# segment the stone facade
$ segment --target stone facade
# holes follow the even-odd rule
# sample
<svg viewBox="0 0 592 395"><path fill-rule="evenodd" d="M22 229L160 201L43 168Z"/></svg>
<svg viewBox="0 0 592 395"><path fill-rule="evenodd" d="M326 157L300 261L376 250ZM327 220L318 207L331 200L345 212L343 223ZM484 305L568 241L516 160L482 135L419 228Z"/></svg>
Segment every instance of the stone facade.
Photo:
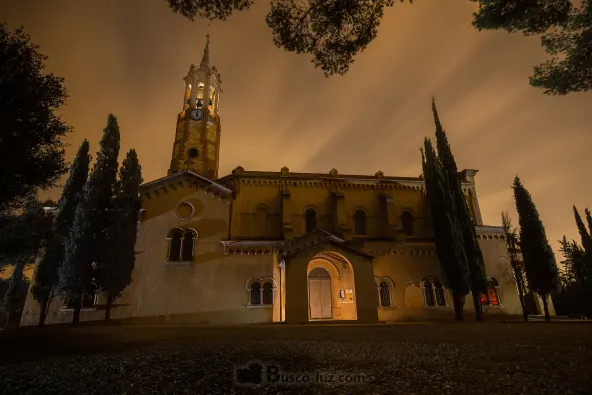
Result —
<svg viewBox="0 0 592 395"><path fill-rule="evenodd" d="M422 177L388 177L379 171L374 176L342 175L335 169L325 173L293 173L286 166L278 172L248 171L239 166L230 174L217 180L220 133L220 119L217 113L220 90L218 73L209 64L209 50L206 46L200 68L192 66L186 80L183 109L178 118L170 169L167 176L141 186L142 209L138 227L135 267L131 284L115 302L110 316L114 319L154 317L157 322L189 320L196 323L224 324L266 322L305 322L317 320L355 320L364 322L453 319L452 299L441 278L432 236L430 215ZM458 174L475 224L491 287L484 314L521 315L521 309L501 227L483 225L475 185L476 170L464 170ZM63 323L72 321L73 310L56 298L50 307L46 323ZM101 320L104 316L105 299L97 294L82 310L80 321ZM30 293L26 301L21 325L36 325L38 318L38 308ZM188 114L201 107L207 114L198 120ZM206 97L210 84L211 104L195 101ZM467 302L465 308L469 314L474 306Z"/></svg>

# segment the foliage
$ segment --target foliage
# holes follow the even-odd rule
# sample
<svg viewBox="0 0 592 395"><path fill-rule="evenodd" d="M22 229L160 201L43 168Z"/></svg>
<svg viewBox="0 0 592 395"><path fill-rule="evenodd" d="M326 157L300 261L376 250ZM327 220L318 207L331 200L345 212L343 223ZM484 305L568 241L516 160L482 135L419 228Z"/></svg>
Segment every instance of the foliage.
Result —
<svg viewBox="0 0 592 395"><path fill-rule="evenodd" d="M64 145L63 138L72 130L56 114L63 106L67 96L63 83L63 79L45 71L46 56L40 52L39 47L30 41L30 37L22 28L9 32L4 24L0 24L0 125L2 129L0 140L0 213L23 206L29 198L35 196L37 191L53 186L67 170L67 165L64 159Z"/></svg>
<svg viewBox="0 0 592 395"><path fill-rule="evenodd" d="M107 295L106 323L109 319L110 311L113 302L130 283L135 260L135 249L137 230L137 224L140 207L139 187L142 182L141 169L137 156L136 151L132 149L127 154L119 171L114 209L115 217L108 229L107 236L108 244L106 258L98 263L96 272L98 289Z"/></svg>
<svg viewBox="0 0 592 395"><path fill-rule="evenodd" d="M486 276L483 256L477 240L476 232L462 187L458 172L457 166L453 155L445 132L439 118L434 98L432 98L432 109L436 127L436 136L438 153L438 157L442 165L448 179L448 183L455 208L455 212L462 237L464 249L466 256L470 275L471 289L477 320L481 320L482 314L481 303L479 299L480 295L486 291Z"/></svg>
<svg viewBox="0 0 592 395"><path fill-rule="evenodd" d="M558 288L559 280L559 274L554 254L548 242L545 230L530 194L522 184L517 175L514 181L513 187L520 228L520 245L524 263L524 267L528 283L530 289L536 292L542 297L545 309L545 319L550 320L547 304L549 294Z"/></svg>
<svg viewBox="0 0 592 395"><path fill-rule="evenodd" d="M570 12L573 8L570 0L471 0L479 3L479 10L474 15L473 25L479 30L504 30L510 32L522 32L525 34L540 34L555 26L565 26Z"/></svg>
<svg viewBox="0 0 592 395"><path fill-rule="evenodd" d="M29 285L29 280L24 275L24 270L26 266L31 261L27 261L27 256L20 256L15 263L12 274L11 275L7 282L7 287L2 299L2 303L0 307L6 314L10 315L18 312L19 307L21 307L25 299Z"/></svg>
<svg viewBox="0 0 592 395"><path fill-rule="evenodd" d="M18 259L22 258L30 264L38 254L39 250L50 237L51 233L51 216L44 211L40 202L35 198L28 198L24 207L20 210L9 215L0 217L0 267L7 264L14 264Z"/></svg>
<svg viewBox="0 0 592 395"><path fill-rule="evenodd" d="M7 288L3 298L1 307L9 316L18 313L24 302L28 288L28 280L24 275L25 266L33 264L41 248L45 246L51 234L52 223L51 216L44 210L42 205L37 199L29 198L20 212L16 212L7 217L3 217L2 226L0 226L0 267L9 264L13 265L13 271L6 284Z"/></svg>
<svg viewBox="0 0 592 395"><path fill-rule="evenodd" d="M473 26L479 30L504 30L511 33L521 32L527 35L542 35L541 45L553 58L534 68L534 75L529 79L532 86L542 88L546 94L561 95L576 92L592 90L592 66L588 60L592 55L592 0L583 0L579 7L574 7L571 0L470 0L478 3L479 10L474 14ZM358 53L363 51L376 37L385 8L392 7L396 0L272 0L270 10L265 19L272 32L274 44L288 51L312 55L312 63L323 71L326 76L346 73ZM172 10L192 20L197 16L213 19L226 20L233 12L247 9L253 4L253 0L222 0L214 2L203 0L166 0Z"/></svg>
<svg viewBox="0 0 592 395"><path fill-rule="evenodd" d="M55 216L53 234L45 253L36 266L31 291L34 298L38 303L41 311L39 325L43 325L48 306L52 299L54 290L58 282L58 273L59 267L64 259L64 246L70 230L73 226L76 207L82 200L84 187L87 181L90 161L89 148L89 142L85 139L81 144L71 167L69 177L62 191Z"/></svg>
<svg viewBox="0 0 592 395"><path fill-rule="evenodd" d="M565 236L560 241L562 254L565 259L561 261L563 268L561 274L562 286L561 290L555 295L555 299L559 302L562 313L592 316L592 238L590 234L592 227L588 230L582 220L575 206L573 206L574 215L581 238L582 242L582 247L574 240L568 241ZM587 220L590 219L589 209L585 209ZM588 225L592 225L590 221Z"/></svg>
<svg viewBox="0 0 592 395"><path fill-rule="evenodd" d="M502 225L505 234L506 246L519 295L519 298L523 314L524 321L528 321L528 310L525 298L527 294L527 290L523 267L523 263L520 258L519 249L519 242L518 229L514 227L510 218L506 212L502 211L501 215L502 219Z"/></svg>
<svg viewBox="0 0 592 395"><path fill-rule="evenodd" d="M233 11L240 11L249 9L253 2L253 0L219 0L215 1L207 0L167 0L169 6L174 12L179 13L185 17L193 21L196 16L209 19L210 20L225 20L232 15Z"/></svg>
<svg viewBox="0 0 592 395"><path fill-rule="evenodd" d="M77 325L80 306L84 295L89 294L95 291L92 281L93 269L93 263L104 261L107 247L107 229L113 217L113 208L116 179L118 165L117 161L120 145L120 133L116 117L110 113L100 144L100 150L97 154L97 159L89 178L84 188L84 198L76 207L72 228L65 244L65 257L59 271L59 294L73 301L77 304L74 314L73 324Z"/></svg>
<svg viewBox="0 0 592 395"><path fill-rule="evenodd" d="M427 197L431 211L437 256L446 287L451 290L453 295L456 319L463 320L463 311L464 297L470 290L470 272L464 248L462 236L456 213L456 208L454 202L455 192L450 192L450 186L440 159L436 155L431 140L426 138L424 142L425 155L422 150L422 164Z"/></svg>

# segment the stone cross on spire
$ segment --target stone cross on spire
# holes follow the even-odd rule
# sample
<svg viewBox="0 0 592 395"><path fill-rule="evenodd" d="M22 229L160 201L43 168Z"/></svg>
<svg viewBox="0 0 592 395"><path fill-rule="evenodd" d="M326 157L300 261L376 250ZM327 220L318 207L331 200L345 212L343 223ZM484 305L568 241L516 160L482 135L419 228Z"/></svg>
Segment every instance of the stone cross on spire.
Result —
<svg viewBox="0 0 592 395"><path fill-rule="evenodd" d="M207 39L205 49L204 47L204 51L201 63L200 62L200 67L207 68L209 69L210 67L209 56L209 51L210 35L208 34L206 34Z"/></svg>

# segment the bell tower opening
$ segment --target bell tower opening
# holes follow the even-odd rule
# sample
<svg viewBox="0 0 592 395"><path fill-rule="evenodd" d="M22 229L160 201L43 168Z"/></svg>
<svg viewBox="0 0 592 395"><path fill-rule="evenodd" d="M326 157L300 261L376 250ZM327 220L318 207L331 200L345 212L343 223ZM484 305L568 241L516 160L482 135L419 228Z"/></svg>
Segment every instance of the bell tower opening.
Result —
<svg viewBox="0 0 592 395"><path fill-rule="evenodd" d="M220 86L221 80L220 75L215 66L210 65L209 50L210 38L207 34L207 41L199 67L192 64L187 75L184 79L185 86L182 110L178 115L176 132L168 175L181 171L191 171L212 180L218 178L221 127L219 113L219 98L222 91Z"/></svg>

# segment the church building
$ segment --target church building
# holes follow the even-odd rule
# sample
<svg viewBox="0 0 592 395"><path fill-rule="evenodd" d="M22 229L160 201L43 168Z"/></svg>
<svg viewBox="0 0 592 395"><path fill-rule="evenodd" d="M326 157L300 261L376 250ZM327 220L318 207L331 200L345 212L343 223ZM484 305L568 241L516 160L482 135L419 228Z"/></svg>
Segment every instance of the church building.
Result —
<svg viewBox="0 0 592 395"><path fill-rule="evenodd" d="M221 154L220 75L210 62L209 37L199 66L191 65L184 81L183 102L178 115L170 165L166 176L141 185L142 208L139 220L135 264L131 283L115 302L111 314L112 319L149 318L154 322L190 322L198 324L225 324L279 322L300 323L312 321L335 320L374 322L413 320L452 320L454 316L452 298L441 277L431 228L431 220L422 177L388 176L379 171L372 175L340 174L336 168L323 173L296 173L285 166L277 171L254 171L238 166L230 174L219 177L219 159ZM521 315L521 308L508 256L502 227L483 225L475 181L477 170L466 169L459 174L485 260L488 290L481 298L485 315ZM86 297L80 317L81 322L104 319L105 298L99 294ZM73 308L56 297L48 313L46 324L72 322ZM38 307L29 292L20 325L36 325L39 317ZM469 294L465 302L466 316L472 320L473 305Z"/></svg>

